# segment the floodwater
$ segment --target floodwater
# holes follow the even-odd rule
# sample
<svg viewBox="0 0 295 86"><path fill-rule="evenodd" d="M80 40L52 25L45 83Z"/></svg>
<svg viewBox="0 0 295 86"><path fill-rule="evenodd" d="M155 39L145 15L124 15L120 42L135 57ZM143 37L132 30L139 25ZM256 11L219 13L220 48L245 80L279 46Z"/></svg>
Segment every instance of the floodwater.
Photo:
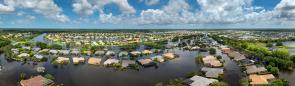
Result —
<svg viewBox="0 0 295 86"><path fill-rule="evenodd" d="M3 65L4 69L0 71L0 86L16 86L19 79L21 73L25 73L27 77L40 74L43 75L48 73L53 75L56 83L62 83L66 86L126 86L154 86L156 83L161 82L167 83L169 80L182 77L185 77L187 73L194 71L198 71L201 69L202 65L196 63L195 58L197 55L197 51L184 51L180 49L177 48L173 49L169 49L169 51L173 52L179 55L179 58L174 59L163 63L158 64L158 68L154 67L143 68L138 71L134 70L118 71L111 68L105 68L107 67L88 65L89 64L71 65L73 64L55 66L51 64L49 59L47 62L39 63L36 66L31 63L13 62L7 62L3 53L0 57L1 64ZM225 82L229 83L230 86L240 86L241 73L239 67L231 60L227 57L223 55L225 62ZM46 73L37 73L36 68L43 65L46 69ZM43 38L33 38L36 39L40 39L44 41L43 39L44 33L43 36L37 36Z"/></svg>
<svg viewBox="0 0 295 86"><path fill-rule="evenodd" d="M281 71L279 75L281 79L282 78L287 79L289 82L290 86L294 86L295 84L294 79L295 81L295 74L294 70L292 71ZM283 45L288 46L295 47L295 41L287 41L282 43L285 44ZM289 49L289 53L292 55L295 55L295 49Z"/></svg>

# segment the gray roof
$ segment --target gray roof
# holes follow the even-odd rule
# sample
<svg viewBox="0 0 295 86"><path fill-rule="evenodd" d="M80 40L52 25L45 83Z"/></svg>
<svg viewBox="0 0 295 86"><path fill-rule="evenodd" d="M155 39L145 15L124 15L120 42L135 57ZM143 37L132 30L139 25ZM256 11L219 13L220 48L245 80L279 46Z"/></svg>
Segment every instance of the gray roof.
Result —
<svg viewBox="0 0 295 86"><path fill-rule="evenodd" d="M189 79L193 81L190 85L191 86L207 86L211 83L219 81L215 79L210 79L203 77L195 75L196 76L194 76L191 78Z"/></svg>
<svg viewBox="0 0 295 86"><path fill-rule="evenodd" d="M219 75L224 73L224 70L221 68L209 68L206 67L202 68L202 71L205 72L206 77L213 78L218 78Z"/></svg>
<svg viewBox="0 0 295 86"><path fill-rule="evenodd" d="M246 66L246 71L248 74L259 73L267 71L268 70L264 68L266 67L261 66L259 67L255 65L249 65L251 66Z"/></svg>

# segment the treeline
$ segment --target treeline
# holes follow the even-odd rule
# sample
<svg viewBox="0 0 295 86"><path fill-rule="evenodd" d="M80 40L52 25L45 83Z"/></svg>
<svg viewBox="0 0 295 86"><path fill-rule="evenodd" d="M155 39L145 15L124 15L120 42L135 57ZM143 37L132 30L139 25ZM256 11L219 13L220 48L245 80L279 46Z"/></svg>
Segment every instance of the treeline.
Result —
<svg viewBox="0 0 295 86"><path fill-rule="evenodd" d="M269 48L265 46L265 41L253 40L240 40L230 39L225 37L221 37L217 35L212 35L209 37L211 37L218 42L222 44L228 45L232 47L234 49L241 52L245 53L246 56L251 59L256 61L256 64L263 64L268 67L267 68L267 69L274 74L277 74L278 72L279 71L275 69L286 70L292 70L294 67L295 60L295 56L290 56L288 50L284 48L280 48L272 50L269 50ZM270 43L273 41L269 42Z"/></svg>

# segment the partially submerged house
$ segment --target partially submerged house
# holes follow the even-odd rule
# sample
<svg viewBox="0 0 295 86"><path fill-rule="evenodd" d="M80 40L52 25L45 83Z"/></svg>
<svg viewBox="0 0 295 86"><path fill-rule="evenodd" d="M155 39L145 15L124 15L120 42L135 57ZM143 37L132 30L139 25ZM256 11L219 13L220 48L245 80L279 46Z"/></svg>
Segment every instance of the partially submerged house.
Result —
<svg viewBox="0 0 295 86"><path fill-rule="evenodd" d="M70 50L59 50L59 54L64 55L69 55L70 54Z"/></svg>
<svg viewBox="0 0 295 86"><path fill-rule="evenodd" d="M247 74L251 74L258 73L266 72L267 70L264 66L250 65L248 66L246 66L246 70Z"/></svg>
<svg viewBox="0 0 295 86"><path fill-rule="evenodd" d="M246 57L238 52L236 51L231 51L233 52L229 52L228 55L228 56L232 58L236 61L240 61L241 60L246 59Z"/></svg>
<svg viewBox="0 0 295 86"><path fill-rule="evenodd" d="M21 86L43 86L48 85L52 83L55 83L51 80L43 77L44 76L39 75L37 76L36 76L26 80L21 80L20 83Z"/></svg>
<svg viewBox="0 0 295 86"><path fill-rule="evenodd" d="M22 53L17 56L19 57L29 57L30 55L26 53Z"/></svg>
<svg viewBox="0 0 295 86"><path fill-rule="evenodd" d="M143 54L148 55L148 54L152 54L153 52L149 50L146 50L142 51Z"/></svg>
<svg viewBox="0 0 295 86"><path fill-rule="evenodd" d="M105 53L105 51L95 51L94 55L95 54L96 55L103 56Z"/></svg>
<svg viewBox="0 0 295 86"><path fill-rule="evenodd" d="M35 58L40 59L45 58L41 55L38 54L34 55Z"/></svg>
<svg viewBox="0 0 295 86"><path fill-rule="evenodd" d="M188 84L190 86L207 86L212 83L214 82L218 82L219 81L215 79L211 79L196 75L191 78L187 80L184 81L188 83L185 84Z"/></svg>
<svg viewBox="0 0 295 86"><path fill-rule="evenodd" d="M142 53L138 51L133 51L129 53L133 56L138 56Z"/></svg>
<svg viewBox="0 0 295 86"><path fill-rule="evenodd" d="M229 48L222 48L222 53L228 54L229 52L230 54L231 49Z"/></svg>
<svg viewBox="0 0 295 86"><path fill-rule="evenodd" d="M51 54L55 54L54 55L58 53L58 51L56 50L49 50L50 55Z"/></svg>
<svg viewBox="0 0 295 86"><path fill-rule="evenodd" d="M139 59L141 60L137 60L139 64L141 64L143 66L150 66L154 65L153 60L149 59Z"/></svg>
<svg viewBox="0 0 295 86"><path fill-rule="evenodd" d="M122 67L127 67L131 64L135 64L135 61L131 60L122 60Z"/></svg>
<svg viewBox="0 0 295 86"><path fill-rule="evenodd" d="M162 55L164 58L168 59L172 59L176 58L176 55L173 53L166 53Z"/></svg>
<svg viewBox="0 0 295 86"><path fill-rule="evenodd" d="M269 82L276 79L272 74L267 74L263 75L251 74L253 75L249 75L250 83L252 86L258 85L262 85L269 84Z"/></svg>
<svg viewBox="0 0 295 86"><path fill-rule="evenodd" d="M119 57L123 57L128 56L128 52L127 51L123 51L119 53Z"/></svg>
<svg viewBox="0 0 295 86"><path fill-rule="evenodd" d="M73 58L73 63L76 64L85 62L85 58L81 57L73 57L72 60Z"/></svg>
<svg viewBox="0 0 295 86"><path fill-rule="evenodd" d="M205 66L212 67L221 67L222 65L222 64L215 56L209 55L207 56L202 58L202 60Z"/></svg>
<svg viewBox="0 0 295 86"><path fill-rule="evenodd" d="M107 51L105 55L108 56L114 56L115 54L115 52L113 51Z"/></svg>
<svg viewBox="0 0 295 86"><path fill-rule="evenodd" d="M100 58L90 57L88 60L88 64L95 65L99 65L101 61L101 59Z"/></svg>
<svg viewBox="0 0 295 86"><path fill-rule="evenodd" d="M56 60L57 63L65 63L69 62L69 58L63 57L58 57Z"/></svg>
<svg viewBox="0 0 295 86"><path fill-rule="evenodd" d="M224 74L224 70L221 68L210 68L204 67L200 70L204 72L205 72L205 76L209 78L217 78L220 76L218 75Z"/></svg>
<svg viewBox="0 0 295 86"><path fill-rule="evenodd" d="M117 59L110 59L112 58L108 59L102 64L106 65L119 63L119 60Z"/></svg>
<svg viewBox="0 0 295 86"><path fill-rule="evenodd" d="M165 61L163 57L159 55L157 56L151 57L152 60L159 62L164 62Z"/></svg>

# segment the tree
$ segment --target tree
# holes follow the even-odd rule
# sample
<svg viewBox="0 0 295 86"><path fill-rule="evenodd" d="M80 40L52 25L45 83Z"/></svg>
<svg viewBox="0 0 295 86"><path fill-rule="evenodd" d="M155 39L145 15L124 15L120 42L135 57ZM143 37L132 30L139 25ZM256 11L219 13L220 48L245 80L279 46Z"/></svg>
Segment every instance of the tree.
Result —
<svg viewBox="0 0 295 86"><path fill-rule="evenodd" d="M20 75L20 79L23 80L25 79L26 75L25 73L21 73Z"/></svg>
<svg viewBox="0 0 295 86"><path fill-rule="evenodd" d="M155 85L156 86L164 86L162 82L160 82Z"/></svg>
<svg viewBox="0 0 295 86"><path fill-rule="evenodd" d="M171 81L170 79L167 85L168 86L186 86L182 79L180 78L172 80Z"/></svg>
<svg viewBox="0 0 295 86"><path fill-rule="evenodd" d="M276 80L271 83L270 82L270 86L289 86L289 82L287 80L283 79L279 79L277 80Z"/></svg>
<svg viewBox="0 0 295 86"><path fill-rule="evenodd" d="M46 74L44 77L48 79L53 80L56 78L50 74Z"/></svg>
<svg viewBox="0 0 295 86"><path fill-rule="evenodd" d="M278 75L279 71L278 67L273 67L270 65L269 65L266 67L267 69L271 74Z"/></svg>
<svg viewBox="0 0 295 86"><path fill-rule="evenodd" d="M224 82L212 82L214 83L210 83L209 86L229 86Z"/></svg>
<svg viewBox="0 0 295 86"><path fill-rule="evenodd" d="M198 74L196 73L198 72L193 72L195 71L191 72L190 71L187 75L186 73L186 78L190 78Z"/></svg>
<svg viewBox="0 0 295 86"><path fill-rule="evenodd" d="M36 46L42 48L40 49L44 49L48 47L46 43L38 42L36 42Z"/></svg>
<svg viewBox="0 0 295 86"><path fill-rule="evenodd" d="M219 55L218 54L217 59L222 59L222 57L223 56Z"/></svg>
<svg viewBox="0 0 295 86"><path fill-rule="evenodd" d="M278 49L272 52L272 56L275 57L277 57L283 59L287 59L289 57L289 53L287 49L283 48L279 48L281 49Z"/></svg>
<svg viewBox="0 0 295 86"><path fill-rule="evenodd" d="M216 49L214 48L210 48L209 51L210 54L216 54Z"/></svg>
<svg viewBox="0 0 295 86"><path fill-rule="evenodd" d="M273 47L273 44L272 43L268 43L267 42L266 47Z"/></svg>
<svg viewBox="0 0 295 86"><path fill-rule="evenodd" d="M62 49L62 46L58 44L53 44L49 46L51 47L49 48L54 49Z"/></svg>

